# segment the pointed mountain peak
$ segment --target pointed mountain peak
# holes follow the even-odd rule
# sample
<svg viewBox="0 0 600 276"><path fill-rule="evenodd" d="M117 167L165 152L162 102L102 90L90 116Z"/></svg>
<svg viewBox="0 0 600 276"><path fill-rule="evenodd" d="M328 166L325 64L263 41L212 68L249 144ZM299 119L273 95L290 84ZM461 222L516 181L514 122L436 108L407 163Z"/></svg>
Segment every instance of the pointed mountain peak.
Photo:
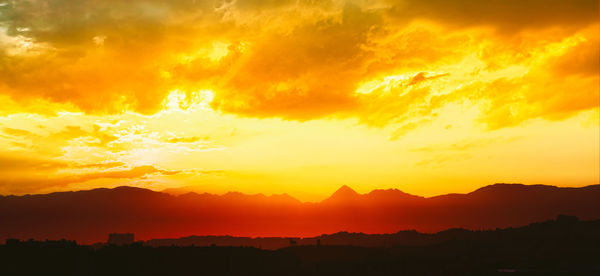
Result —
<svg viewBox="0 0 600 276"><path fill-rule="evenodd" d="M359 194L353 190L353 189L346 185L344 185L340 187L334 194L340 193L349 194Z"/></svg>
<svg viewBox="0 0 600 276"><path fill-rule="evenodd" d="M341 187L328 198L328 200L344 200L353 199L361 195L359 194L351 188L346 185L344 185Z"/></svg>

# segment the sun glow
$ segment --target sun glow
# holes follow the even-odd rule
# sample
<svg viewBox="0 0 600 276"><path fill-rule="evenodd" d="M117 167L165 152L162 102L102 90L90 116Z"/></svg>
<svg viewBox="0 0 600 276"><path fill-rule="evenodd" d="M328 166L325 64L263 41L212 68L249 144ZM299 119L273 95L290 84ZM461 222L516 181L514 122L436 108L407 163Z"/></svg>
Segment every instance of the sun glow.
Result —
<svg viewBox="0 0 600 276"><path fill-rule="evenodd" d="M177 89L170 91L163 102L164 109L167 111L181 111L198 109L209 110L211 109L210 104L214 98L214 92L210 90L200 90L192 92L187 93Z"/></svg>

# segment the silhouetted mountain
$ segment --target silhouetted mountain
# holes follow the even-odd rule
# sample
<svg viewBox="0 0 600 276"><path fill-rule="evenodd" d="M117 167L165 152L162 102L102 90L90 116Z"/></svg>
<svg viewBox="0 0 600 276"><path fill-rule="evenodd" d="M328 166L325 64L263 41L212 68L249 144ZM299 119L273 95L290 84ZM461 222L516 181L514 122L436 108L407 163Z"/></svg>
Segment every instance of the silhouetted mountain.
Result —
<svg viewBox="0 0 600 276"><path fill-rule="evenodd" d="M345 203L349 201L355 201L360 199L361 195L359 194L349 187L345 185L343 185L337 190L328 198L322 201L325 202L334 202L338 203L342 202Z"/></svg>
<svg viewBox="0 0 600 276"><path fill-rule="evenodd" d="M394 189L386 190L375 190L367 194L359 194L347 186L342 187L331 196L319 203L303 203L288 195L249 195L233 192L222 195L188 193L177 196L145 189L129 187L34 195L0 197L0 239L11 237L20 238L52 239L67 238L86 243L105 241L107 233L135 233L137 238L145 240L154 238L177 237L196 235L219 235L277 237L307 237L342 231L372 233L394 233L403 229L413 229L424 232L435 232L450 228L489 229L525 225L532 222L553 218L560 214L575 215L585 220L600 219L600 185L577 188L562 188L542 185L494 184L467 194L452 194L427 198L410 195Z"/></svg>

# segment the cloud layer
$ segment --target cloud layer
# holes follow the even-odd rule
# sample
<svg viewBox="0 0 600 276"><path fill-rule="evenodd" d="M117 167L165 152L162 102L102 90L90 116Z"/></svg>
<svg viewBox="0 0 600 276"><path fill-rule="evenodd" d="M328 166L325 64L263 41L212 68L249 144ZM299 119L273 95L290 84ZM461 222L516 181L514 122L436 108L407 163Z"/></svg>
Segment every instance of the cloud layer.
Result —
<svg viewBox="0 0 600 276"><path fill-rule="evenodd" d="M253 117L278 117L295 120L307 120L325 117L354 117L375 125L406 121L407 117L430 116L440 104L467 99L487 105L482 120L494 128L512 125L534 117L560 118L595 106L576 102L594 102L598 93L598 1L554 1L325 1L318 4L308 1L188 1L137 0L120 3L108 1L30 0L3 2L0 7L3 19L0 24L0 92L23 104L39 99L70 104L85 112L99 114L134 111L150 115L161 109L165 97L174 89L190 92L208 88L216 94L210 106L220 111ZM422 82L388 82L385 93L375 89L369 96L356 93L366 83L380 82L386 79L413 78ZM521 110L533 101L535 110ZM507 72L517 67L524 67L520 72ZM447 78L430 78L436 74Z"/></svg>

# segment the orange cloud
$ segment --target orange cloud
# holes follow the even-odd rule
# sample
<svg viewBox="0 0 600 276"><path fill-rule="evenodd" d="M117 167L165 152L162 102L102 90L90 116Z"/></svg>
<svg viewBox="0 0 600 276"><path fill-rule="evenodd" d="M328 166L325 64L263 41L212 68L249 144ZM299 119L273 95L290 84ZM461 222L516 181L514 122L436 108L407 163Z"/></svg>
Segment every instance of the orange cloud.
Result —
<svg viewBox="0 0 600 276"><path fill-rule="evenodd" d="M38 170L54 170L59 168L63 168L68 166L67 162L52 160L53 159L31 157L20 155L12 154L8 152L2 152L0 155L0 173L12 172L16 171L29 170L37 171Z"/></svg>
<svg viewBox="0 0 600 276"><path fill-rule="evenodd" d="M210 88L216 94L210 106L217 111L251 117L274 117L302 121L326 117L345 118L354 117L369 125L412 124L407 118L424 117L416 120L425 122L447 103L467 100L484 105L481 121L492 129L515 125L532 118L563 119L579 111L594 108L591 104L598 93L598 65L597 1L528 0L524 1L381 1L336 4L332 2L313 4L302 1L181 1L137 0L119 4L97 1L74 4L67 0L37 1L8 2L0 8L4 16L0 24L0 92L21 103L43 100L70 104L87 113L99 114L129 111L152 114L161 109L165 97L175 88L189 92ZM404 74L413 78L400 85L394 83L366 95L356 94L363 84ZM462 73L463 63L472 54L480 64ZM564 42L566 50L554 49L546 44ZM525 73L502 73L515 67L524 67ZM580 38L567 46L574 33ZM568 88L576 88L576 92L564 93ZM555 85L555 79L563 80L559 86ZM103 137L103 143L113 138Z"/></svg>
<svg viewBox="0 0 600 276"><path fill-rule="evenodd" d="M78 165L75 167L80 168L92 168L107 169L124 166L125 164L121 162L107 162L107 163L87 164Z"/></svg>
<svg viewBox="0 0 600 276"><path fill-rule="evenodd" d="M56 177L22 178L24 177L14 178L5 178L0 181L0 186L5 194L14 194L29 193L45 189L67 186L74 183L79 183L97 179L107 178L112 179L132 179L145 177L147 175L154 174L171 175L179 173L179 171L171 171L158 169L153 166L140 166L125 170L107 171L87 174L75 175L71 175L63 177ZM104 165L99 163L96 167L101 167Z"/></svg>
<svg viewBox="0 0 600 276"><path fill-rule="evenodd" d="M389 15L401 20L416 18L424 18L443 22L447 24L461 27L465 26L484 25L500 29L507 32L512 32L524 29L541 28L557 26L575 28L585 26L598 21L598 1L592 0L575 0L571 1L553 0L529 0L513 1L495 0L485 1L463 0L448 1L442 0L418 1L387 0L392 6L389 10Z"/></svg>
<svg viewBox="0 0 600 276"><path fill-rule="evenodd" d="M23 129L7 128L6 127L2 129L3 132L9 135L14 136L26 136L33 135L30 131L24 130Z"/></svg>

